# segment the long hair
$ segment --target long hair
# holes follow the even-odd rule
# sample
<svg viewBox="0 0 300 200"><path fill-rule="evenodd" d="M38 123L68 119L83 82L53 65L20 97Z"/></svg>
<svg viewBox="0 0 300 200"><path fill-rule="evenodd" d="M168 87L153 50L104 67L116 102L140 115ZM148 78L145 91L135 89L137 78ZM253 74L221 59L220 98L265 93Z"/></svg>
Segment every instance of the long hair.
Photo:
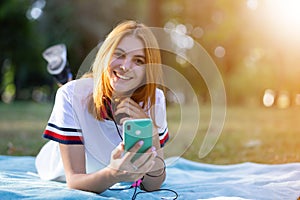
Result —
<svg viewBox="0 0 300 200"><path fill-rule="evenodd" d="M93 77L94 83L93 94L89 102L89 112L93 114L96 119L101 120L108 114L105 106L107 102L107 98L111 99L113 94L113 88L111 87L107 69L111 62L114 51L122 38L128 35L132 35L138 38L143 42L144 46L146 70L145 81L136 91L134 91L131 97L136 103L141 103L143 109L151 108L155 104L155 92L159 83L162 84L162 78L161 57L159 47L156 39L150 29L143 24L132 21L125 21L113 29L107 37L98 51L94 62L92 66L92 73L89 75ZM153 119L155 119L153 110L151 109L151 115Z"/></svg>

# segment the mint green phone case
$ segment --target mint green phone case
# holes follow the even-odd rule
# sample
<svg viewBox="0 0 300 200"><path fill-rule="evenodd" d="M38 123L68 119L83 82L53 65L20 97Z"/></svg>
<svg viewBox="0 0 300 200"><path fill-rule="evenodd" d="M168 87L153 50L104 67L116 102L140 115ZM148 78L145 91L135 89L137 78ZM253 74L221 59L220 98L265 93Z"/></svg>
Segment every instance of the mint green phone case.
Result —
<svg viewBox="0 0 300 200"><path fill-rule="evenodd" d="M125 151L129 151L138 141L143 140L144 142L143 146L138 150L138 153L143 153L152 146L152 131L153 127L151 119L135 119L131 120L126 120L123 125L124 143L125 147Z"/></svg>

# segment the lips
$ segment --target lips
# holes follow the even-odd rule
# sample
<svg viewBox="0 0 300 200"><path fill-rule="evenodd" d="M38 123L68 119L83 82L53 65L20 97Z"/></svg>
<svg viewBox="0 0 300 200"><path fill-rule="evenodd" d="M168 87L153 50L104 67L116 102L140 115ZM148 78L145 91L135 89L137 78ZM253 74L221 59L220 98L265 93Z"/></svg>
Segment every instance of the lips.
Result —
<svg viewBox="0 0 300 200"><path fill-rule="evenodd" d="M125 74L122 75L120 74L116 71L112 72L114 73L114 75L120 79L125 80L129 80L133 78L131 77L123 75Z"/></svg>

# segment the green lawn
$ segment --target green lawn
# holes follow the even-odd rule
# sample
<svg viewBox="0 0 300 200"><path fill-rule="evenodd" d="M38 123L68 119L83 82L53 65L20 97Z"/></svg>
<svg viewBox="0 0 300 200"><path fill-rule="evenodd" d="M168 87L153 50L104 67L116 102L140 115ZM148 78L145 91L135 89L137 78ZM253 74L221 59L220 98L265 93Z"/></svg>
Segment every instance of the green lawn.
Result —
<svg viewBox="0 0 300 200"><path fill-rule="evenodd" d="M201 159L197 156L208 126L210 118L210 106L201 106L200 111L201 117L199 128L195 137L190 137L193 130L193 124L186 123L180 125L180 113L178 107L170 106L168 109L168 116L169 130L171 137L166 148L166 156L179 155L189 159L205 163L220 164L227 164L243 162L276 163L300 162L300 150L299 146L300 142L300 108L281 109L257 107L253 107L233 106L227 107L227 112L225 124L221 136L212 150L207 156ZM42 137L42 133L45 127L52 108L52 104L41 104L30 102L20 102L11 104L0 104L0 154L5 155L36 155L39 150L46 141ZM193 108L186 105L183 109L188 112L187 121L192 121L195 117ZM178 132L179 125L183 128Z"/></svg>
<svg viewBox="0 0 300 200"><path fill-rule="evenodd" d="M221 136L211 152L204 159L199 159L198 155L199 147L201 146L203 137L206 132L209 116L208 108L202 109L204 113L203 122L205 125L201 126L197 136L193 143L183 155L185 157L192 160L208 163L221 164L226 164L244 162L273 163L300 162L300 108L296 107L287 109L279 109L275 108L231 106L227 108L227 112L225 124Z"/></svg>
<svg viewBox="0 0 300 200"><path fill-rule="evenodd" d="M0 134L1 138L0 143L0 154L9 155L36 155L41 146L47 141L42 138L42 133L46 125L51 112L52 104L40 104L32 102L17 102L19 103L7 104L0 103Z"/></svg>

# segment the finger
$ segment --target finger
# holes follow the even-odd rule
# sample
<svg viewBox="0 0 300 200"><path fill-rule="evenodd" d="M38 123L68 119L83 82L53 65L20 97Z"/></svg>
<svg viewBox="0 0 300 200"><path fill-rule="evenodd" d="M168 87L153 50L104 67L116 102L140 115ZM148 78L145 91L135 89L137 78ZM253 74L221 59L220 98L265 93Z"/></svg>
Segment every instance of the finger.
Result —
<svg viewBox="0 0 300 200"><path fill-rule="evenodd" d="M157 155L156 149L154 146L150 148L144 153L142 153L140 157L133 163L135 166L140 167L142 166L149 160L153 157L154 157L153 160Z"/></svg>
<svg viewBox="0 0 300 200"><path fill-rule="evenodd" d="M127 120L134 119L129 117L123 117L125 118L121 118L120 123L121 124L122 124Z"/></svg>
<svg viewBox="0 0 300 200"><path fill-rule="evenodd" d="M132 111L129 107L121 107L117 108L117 109L114 114L115 115L117 115L123 113L129 115L133 113L133 109Z"/></svg>
<svg viewBox="0 0 300 200"><path fill-rule="evenodd" d="M120 101L120 105L121 103L134 104L138 104L136 102L129 97L127 97L123 99Z"/></svg>
<svg viewBox="0 0 300 200"><path fill-rule="evenodd" d="M141 139L140 141L138 141L130 150L129 148L129 152L127 152L124 156L124 158L125 160L130 162L133 157L136 153L141 147L144 143Z"/></svg>
<svg viewBox="0 0 300 200"><path fill-rule="evenodd" d="M124 152L124 145L125 144L121 143L112 151L112 155L113 159L116 159L121 157L121 156Z"/></svg>
<svg viewBox="0 0 300 200"><path fill-rule="evenodd" d="M128 98L124 98L126 99L122 99L119 103L116 108L124 107L128 107L130 104L130 100L129 102Z"/></svg>
<svg viewBox="0 0 300 200"><path fill-rule="evenodd" d="M139 104L132 99L128 97L124 99L125 101L126 102L127 102L131 105L137 107L141 107Z"/></svg>
<svg viewBox="0 0 300 200"><path fill-rule="evenodd" d="M141 106L130 98L126 98L119 103L121 104L118 104L117 108L116 106L117 109L121 108L125 107L123 108L128 108L136 112L140 110L142 110Z"/></svg>
<svg viewBox="0 0 300 200"><path fill-rule="evenodd" d="M126 107L121 107L117 109L115 113L115 116L122 113L127 115L132 118L138 119L139 118L148 118L148 116L145 112L145 111L140 108L128 107L124 108Z"/></svg>
<svg viewBox="0 0 300 200"><path fill-rule="evenodd" d="M117 115L121 113L125 113L129 115L133 114L134 113L138 113L142 111L141 107L137 107L130 105L122 105L120 106L119 106L116 108L115 115Z"/></svg>
<svg viewBox="0 0 300 200"><path fill-rule="evenodd" d="M115 115L117 115L121 113L124 113L128 115L128 116L136 119L141 118L148 118L149 116L147 115L142 107L131 99L129 98L125 98L127 99L122 100L120 104L117 107L115 113Z"/></svg>

